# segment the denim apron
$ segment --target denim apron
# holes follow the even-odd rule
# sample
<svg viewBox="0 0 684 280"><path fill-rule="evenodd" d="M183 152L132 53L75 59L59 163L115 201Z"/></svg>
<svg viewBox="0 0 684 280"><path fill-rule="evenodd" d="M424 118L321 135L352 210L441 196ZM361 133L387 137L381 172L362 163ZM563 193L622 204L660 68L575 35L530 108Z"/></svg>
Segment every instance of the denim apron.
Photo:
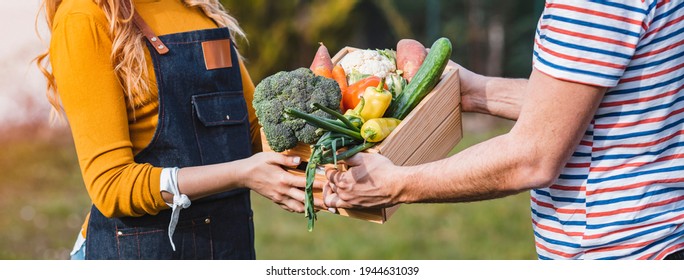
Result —
<svg viewBox="0 0 684 280"><path fill-rule="evenodd" d="M238 160L251 156L251 142L247 106L243 93L241 74L235 47L227 28L216 28L154 37L148 36L147 44L152 57L159 93L158 124L151 144L134 157L137 163L148 163L158 167L184 167L213 164ZM165 210L156 215L147 215L140 217L106 218L94 205L91 210L86 239L86 259L255 259L253 223L249 189L243 188L192 201L191 207L182 210L173 237L176 250L172 249L167 233L172 210ZM233 66L208 70L205 60L202 43L228 39ZM156 47L162 41L168 52L160 53Z"/></svg>

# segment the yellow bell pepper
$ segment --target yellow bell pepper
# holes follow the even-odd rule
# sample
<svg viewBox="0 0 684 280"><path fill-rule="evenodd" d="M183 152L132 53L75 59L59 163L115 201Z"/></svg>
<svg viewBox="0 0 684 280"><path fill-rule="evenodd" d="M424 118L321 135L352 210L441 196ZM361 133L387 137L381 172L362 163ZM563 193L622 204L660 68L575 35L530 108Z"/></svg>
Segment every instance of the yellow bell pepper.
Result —
<svg viewBox="0 0 684 280"><path fill-rule="evenodd" d="M370 142L379 142L383 140L400 124L401 120L393 118L377 118L366 121L361 128L360 132L365 141Z"/></svg>
<svg viewBox="0 0 684 280"><path fill-rule="evenodd" d="M367 87L363 95L363 101L356 107L361 106L360 112L357 107L353 110L358 111L363 120L369 120L382 117L387 109L390 105L393 96L389 91L384 89L384 78L377 87Z"/></svg>
<svg viewBox="0 0 684 280"><path fill-rule="evenodd" d="M345 113L344 115L355 127L360 129L365 121L358 112L352 109L348 109Z"/></svg>

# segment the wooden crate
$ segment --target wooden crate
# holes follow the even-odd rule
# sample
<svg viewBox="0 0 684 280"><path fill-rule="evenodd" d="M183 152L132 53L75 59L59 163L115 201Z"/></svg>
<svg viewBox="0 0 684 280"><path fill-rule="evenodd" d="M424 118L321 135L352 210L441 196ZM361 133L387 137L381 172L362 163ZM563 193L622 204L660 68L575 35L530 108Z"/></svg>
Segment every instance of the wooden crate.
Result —
<svg viewBox="0 0 684 280"><path fill-rule="evenodd" d="M435 87L383 142L365 152L378 153L388 158L396 165L404 166L421 164L445 158L462 137L460 98L460 87L457 69L447 67L443 73L439 82ZM399 205L387 208L367 209L336 209L336 214L378 223L385 223L395 213ZM300 156L303 162L308 160L311 152L310 145L300 144L292 149L282 152L283 154ZM337 64L345 55L358 49L346 46L333 57L333 64ZM262 143L264 151L272 151L269 146L262 130ZM291 173L304 176L303 163L299 169L287 170ZM314 197L322 198L322 190L314 190ZM321 172L316 175L316 180L327 180Z"/></svg>

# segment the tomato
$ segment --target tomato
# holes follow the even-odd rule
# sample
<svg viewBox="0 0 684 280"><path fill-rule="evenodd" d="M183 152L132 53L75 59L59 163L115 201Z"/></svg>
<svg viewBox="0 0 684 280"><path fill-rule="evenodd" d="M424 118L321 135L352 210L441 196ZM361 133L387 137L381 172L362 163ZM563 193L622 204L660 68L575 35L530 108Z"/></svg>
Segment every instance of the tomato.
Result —
<svg viewBox="0 0 684 280"><path fill-rule="evenodd" d="M349 85L347 89L342 92L342 112L346 112L347 109L353 109L357 106L361 99L366 88L371 87L376 87L381 83L381 78L375 76L371 76L360 80L353 84ZM385 83L384 88L387 89L387 85Z"/></svg>

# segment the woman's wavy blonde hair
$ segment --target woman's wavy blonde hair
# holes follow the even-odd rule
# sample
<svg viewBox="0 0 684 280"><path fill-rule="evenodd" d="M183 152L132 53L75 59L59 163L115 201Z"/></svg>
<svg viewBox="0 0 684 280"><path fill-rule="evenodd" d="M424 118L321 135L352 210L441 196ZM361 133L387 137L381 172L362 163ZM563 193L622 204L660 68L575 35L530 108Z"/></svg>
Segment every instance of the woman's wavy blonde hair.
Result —
<svg viewBox="0 0 684 280"><path fill-rule="evenodd" d="M134 25L132 19L132 13L125 8L130 6L133 11L135 7L133 0L93 0L104 12L109 22L109 31L113 41L111 57L115 72L132 108L146 100L151 93L151 84L152 80L149 75L144 53L145 47L142 33ZM221 27L226 27L230 30L233 37L237 36L245 40L245 34L238 24L237 20L228 14L218 0L180 0L190 7L198 7L209 17ZM59 118L63 116L64 111L61 105L56 83L49 67L49 49L35 58L40 70L47 79L47 97L53 109L51 116ZM48 28L52 31L54 16L62 0L43 0L41 9L44 13Z"/></svg>

